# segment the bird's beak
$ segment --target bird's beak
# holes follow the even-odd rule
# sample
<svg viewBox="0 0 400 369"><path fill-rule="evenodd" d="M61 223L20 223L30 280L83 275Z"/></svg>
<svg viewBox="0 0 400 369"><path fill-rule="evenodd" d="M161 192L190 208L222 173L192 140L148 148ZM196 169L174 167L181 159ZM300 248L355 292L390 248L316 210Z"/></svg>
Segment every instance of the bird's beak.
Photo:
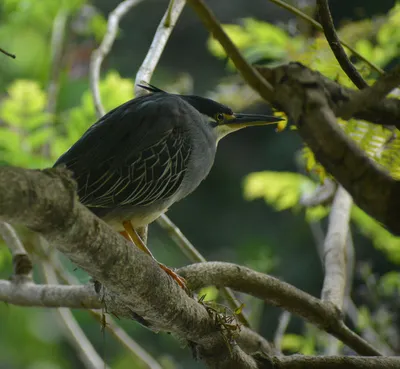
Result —
<svg viewBox="0 0 400 369"><path fill-rule="evenodd" d="M267 125L276 123L283 120L282 118L274 116L267 115L251 114L245 114L235 113L231 119L226 120L223 125L231 126L229 127L236 130L238 129L251 126Z"/></svg>

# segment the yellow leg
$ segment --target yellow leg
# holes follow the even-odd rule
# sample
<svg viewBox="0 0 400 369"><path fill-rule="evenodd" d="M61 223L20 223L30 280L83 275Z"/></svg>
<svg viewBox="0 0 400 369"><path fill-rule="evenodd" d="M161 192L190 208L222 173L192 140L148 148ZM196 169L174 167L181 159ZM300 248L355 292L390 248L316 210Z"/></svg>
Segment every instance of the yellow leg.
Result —
<svg viewBox="0 0 400 369"><path fill-rule="evenodd" d="M132 226L131 222L130 221L126 221L122 223L124 224L123 225L126 233L128 237L127 237L123 234L125 238L126 238L136 245L139 248L150 256L154 259L155 259L151 252L144 243L135 230Z"/></svg>
<svg viewBox="0 0 400 369"><path fill-rule="evenodd" d="M132 226L131 221L124 221L123 224L125 231L121 233L123 236L134 244L140 249L153 258L164 271L173 278L182 289L187 290L186 283L185 279L180 276L171 269L163 264L158 262L154 257L151 252L144 243L136 231Z"/></svg>

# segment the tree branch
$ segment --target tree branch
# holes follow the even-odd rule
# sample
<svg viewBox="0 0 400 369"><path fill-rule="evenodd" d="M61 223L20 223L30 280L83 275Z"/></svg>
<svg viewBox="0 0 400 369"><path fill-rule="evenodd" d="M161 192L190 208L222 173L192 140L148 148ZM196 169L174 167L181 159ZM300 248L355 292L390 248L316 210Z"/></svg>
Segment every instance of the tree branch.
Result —
<svg viewBox="0 0 400 369"><path fill-rule="evenodd" d="M137 85L141 83L141 81L150 82L153 73L169 38L180 15L185 5L185 0L171 0L169 5L156 31L151 45L143 62L136 75L135 82L135 96L140 96L146 92Z"/></svg>
<svg viewBox="0 0 400 369"><path fill-rule="evenodd" d="M380 103L381 100L395 88L400 85L400 65L398 65L389 72L381 77L370 87L354 93L349 102L348 102L339 110L338 114L345 119L349 119L357 113L375 105Z"/></svg>
<svg viewBox="0 0 400 369"><path fill-rule="evenodd" d="M340 40L337 35L333 22L327 0L317 0L318 12L325 36L331 48L331 49L340 65L343 70L353 83L360 89L368 87L368 85L348 58L346 53L341 45Z"/></svg>
<svg viewBox="0 0 400 369"><path fill-rule="evenodd" d="M171 332L191 342L197 354L210 368L227 369L255 369L259 367L253 357L245 353L239 346L227 344L225 334L230 332L222 333L218 321L204 306L188 296L158 265L153 259L131 244L93 214L78 201L75 191L75 184L65 170L59 168L43 170L27 170L10 167L0 167L0 219L22 224L39 233L51 244L55 246L81 268L87 272L104 287L103 296L108 310L119 316L138 319L150 328Z"/></svg>
<svg viewBox="0 0 400 369"><path fill-rule="evenodd" d="M262 360L262 368L269 369L397 369L400 364L400 359L397 357L366 357L344 356L313 356L293 355L291 356L285 356L273 357Z"/></svg>
<svg viewBox="0 0 400 369"><path fill-rule="evenodd" d="M199 262L206 262L206 260L199 252L194 246L185 236L177 226L164 214L157 219L157 222L162 228L166 230L171 238L192 263ZM233 292L229 288L222 287L220 290L229 304L233 311L235 311L240 308L240 304L237 300ZM238 314L239 321L246 326L250 327L250 322L242 310Z"/></svg>
<svg viewBox="0 0 400 369"><path fill-rule="evenodd" d="M104 313L97 311L99 310L90 309L88 311L94 319L104 326L104 329L108 330L114 338L118 341L128 350L132 353L132 355L140 360L150 369L162 369L159 363L142 347L126 333L124 329L120 327L110 315L105 316ZM55 253L51 253L48 261L53 267L58 280L71 285L78 284L79 282L77 278L69 273L63 268L59 258L56 257ZM104 323L104 317L106 317L106 322Z"/></svg>
<svg viewBox="0 0 400 369"><path fill-rule="evenodd" d="M195 290L201 288L212 285L218 287L224 286L259 298L274 306L281 307L292 313L300 316L336 337L360 354L373 356L380 355L380 353L360 337L346 327L342 321L339 310L331 302L324 302L290 285L275 278L238 265L220 262L210 262L190 265L179 269L178 272L187 280L189 287Z"/></svg>
<svg viewBox="0 0 400 369"><path fill-rule="evenodd" d="M319 74L311 71L299 63L291 63L287 65L271 69L263 68L262 72L275 88L275 103L283 109L294 121L302 137L314 153L317 159L341 184L350 194L358 205L370 215L382 223L393 233L400 234L400 215L398 211L400 204L400 182L394 180L389 173L369 158L341 129L338 125L333 111L336 102L335 97L330 94Z"/></svg>
<svg viewBox="0 0 400 369"><path fill-rule="evenodd" d="M295 7L283 1L279 0L268 0L271 2L287 10L310 23L312 26L321 31L324 31L322 25ZM376 65L362 55L355 49L349 44L343 40L339 39L339 42L344 46L354 55L369 66L370 68L374 70L380 74L384 74L384 71Z"/></svg>
<svg viewBox="0 0 400 369"><path fill-rule="evenodd" d="M100 77L101 64L111 49L117 35L119 22L124 15L134 6L141 2L143 0L125 0L118 5L109 15L107 25L107 31L99 47L92 53L90 65L90 87L91 87L96 114L99 118L105 114L104 108L101 103L100 92L98 84Z"/></svg>
<svg viewBox="0 0 400 369"><path fill-rule="evenodd" d="M0 280L0 301L15 305L31 307L51 307L85 308L98 309L102 307L97 295L94 290L92 285L78 286L50 285L52 284L42 285L38 285L30 282L24 283L15 283L4 280Z"/></svg>
<svg viewBox="0 0 400 369"><path fill-rule="evenodd" d="M331 302L342 312L345 295L347 276L347 240L349 232L349 228L350 214L352 206L352 198L341 185L339 186L334 199L329 217L329 225L324 244L324 255L325 275L322 293L322 300Z"/></svg>
<svg viewBox="0 0 400 369"><path fill-rule="evenodd" d="M6 55L7 56L11 57L11 58L15 59L17 57L13 54L12 54L1 48L0 47L0 52Z"/></svg>
<svg viewBox="0 0 400 369"><path fill-rule="evenodd" d="M390 231L396 234L400 234L400 215L397 210L400 206L400 182L396 182L388 173L367 157L363 151L343 133L337 124L335 115L333 110L338 111L343 101L347 101L350 90L328 81L319 74L311 71L299 63L294 63L274 68L256 68L269 83L265 85L258 73L252 73L253 69L244 60L242 56L223 31L213 15L201 0L188 0L204 23L206 27L221 44L247 82L265 99L287 113L294 121L303 139L313 151L317 159L343 186L350 194L358 205L370 215L387 226ZM400 101L395 99L385 99L375 106L357 114L356 118L366 120L383 125L394 125L400 128Z"/></svg>
<svg viewBox="0 0 400 369"><path fill-rule="evenodd" d="M0 222L0 234L4 240L11 252L12 256L13 265L14 273L14 277L23 277L24 281L31 279L32 267L32 263L22 243L13 227L9 224L5 222ZM15 280L15 282L21 282L21 280Z"/></svg>

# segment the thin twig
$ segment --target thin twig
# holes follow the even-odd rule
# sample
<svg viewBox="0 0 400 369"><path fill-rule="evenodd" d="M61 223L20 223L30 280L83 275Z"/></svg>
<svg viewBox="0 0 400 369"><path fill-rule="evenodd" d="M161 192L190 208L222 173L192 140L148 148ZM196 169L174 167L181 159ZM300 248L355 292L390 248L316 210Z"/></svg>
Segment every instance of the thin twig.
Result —
<svg viewBox="0 0 400 369"><path fill-rule="evenodd" d="M93 100L97 117L103 116L106 113L102 104L99 87L100 71L102 62L111 49L117 35L119 22L124 15L134 6L141 2L143 0L125 0L118 5L110 14L108 18L107 31L99 47L92 53L90 65L90 85L93 97Z"/></svg>
<svg viewBox="0 0 400 369"><path fill-rule="evenodd" d="M355 92L351 98L349 102L348 102L342 106L339 112L339 116L343 117L344 119L348 119L358 112L364 110L380 101L382 99L386 97L392 90L400 85L400 65L397 65L390 71L375 81L373 85L360 91Z"/></svg>
<svg viewBox="0 0 400 369"><path fill-rule="evenodd" d="M334 199L331 212L329 218L329 225L324 244L324 255L325 275L323 287L321 295L323 301L329 301L335 305L342 312L346 288L347 256L347 240L349 229L350 212L352 205L352 198L342 186L339 186Z"/></svg>
<svg viewBox="0 0 400 369"><path fill-rule="evenodd" d="M280 0L268 0L271 2L289 11L307 21L313 26L319 30L323 31L322 25L295 7ZM380 74L384 74L384 71L376 65L367 59L362 55L359 52L346 42L342 40L339 40L341 44L347 48L350 52L365 63L371 68Z"/></svg>
<svg viewBox="0 0 400 369"><path fill-rule="evenodd" d="M0 52L14 59L17 57L13 54L12 54L1 48L0 47Z"/></svg>
<svg viewBox="0 0 400 369"><path fill-rule="evenodd" d="M368 325L360 329L363 337L367 340L374 343L374 344L384 355L389 356L393 356L396 354L392 347L386 342L382 338L379 333L375 331L371 325ZM355 327L359 327L359 312L355 304L349 296L345 302L347 307L346 311L349 318L351 322Z"/></svg>
<svg viewBox="0 0 400 369"><path fill-rule="evenodd" d="M140 96L145 93L145 91L137 86L143 81L150 82L152 76L167 42L183 9L185 5L185 0L171 0L169 5L157 29L150 47L144 60L136 75L135 82L135 96Z"/></svg>
<svg viewBox="0 0 400 369"><path fill-rule="evenodd" d="M273 88L270 83L265 80L256 69L251 66L246 60L225 32L222 27L208 7L206 5L203 0L187 0L200 18L206 28L221 45L236 67L247 83L267 101L272 102L274 97Z"/></svg>
<svg viewBox="0 0 400 369"><path fill-rule="evenodd" d="M16 277L22 277L26 280L30 280L32 272L32 263L21 241L13 227L9 224L5 222L0 222L0 235L4 240L11 252L12 256L14 275Z"/></svg>
<svg viewBox="0 0 400 369"><path fill-rule="evenodd" d="M69 13L66 9L62 8L57 14L54 20L53 24L51 42L51 64L49 80L47 88L47 102L46 111L48 114L50 120L54 121L54 116L56 112L58 94L59 92L59 84L60 74L62 67L62 59L66 27ZM50 139L43 146L42 152L45 157L48 158L50 154ZM44 125L44 127L52 125L49 123Z"/></svg>
<svg viewBox="0 0 400 369"><path fill-rule="evenodd" d="M194 246L186 237L182 232L164 213L157 220L158 224L164 229L166 230L170 237L191 262L197 263L198 262L206 262L206 260ZM241 304L239 302L236 298L233 292L228 288L223 287L220 290L224 297L227 301L233 311L238 311L238 317L241 323L250 328L250 323L244 312L240 308L239 310Z"/></svg>
<svg viewBox="0 0 400 369"><path fill-rule="evenodd" d="M317 0L318 12L321 22L325 36L335 56L341 67L346 74L355 85L360 89L368 87L368 85L351 62L348 57L346 53L341 45L340 40L337 35L330 12L328 2L327 0Z"/></svg>
<svg viewBox="0 0 400 369"><path fill-rule="evenodd" d="M288 326L290 321L291 315L291 313L287 311L283 311L280 316L278 326L275 333L274 338L274 345L276 349L280 352L281 352L281 346L283 337Z"/></svg>
<svg viewBox="0 0 400 369"><path fill-rule="evenodd" d="M66 334L66 336L69 340L70 344L74 347L86 368L91 369L109 368L98 354L77 322L70 310L66 308L58 308L57 311L59 319L62 324ZM41 266L44 279L48 284L53 283L57 283L57 278L51 266L45 262L41 262Z"/></svg>

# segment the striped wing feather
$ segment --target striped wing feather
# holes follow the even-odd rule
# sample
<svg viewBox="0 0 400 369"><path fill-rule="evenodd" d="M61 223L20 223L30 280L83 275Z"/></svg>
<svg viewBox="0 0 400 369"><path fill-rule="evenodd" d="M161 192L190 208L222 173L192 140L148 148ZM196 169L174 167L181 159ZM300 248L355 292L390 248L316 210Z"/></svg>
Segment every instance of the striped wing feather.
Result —
<svg viewBox="0 0 400 369"><path fill-rule="evenodd" d="M147 206L157 201L167 199L175 194L183 180L191 152L190 145L184 130L172 120L177 117L173 110L175 101L178 106L182 102L173 99L167 103L162 99L156 100L157 94L146 98L153 98L150 103L143 104L146 97L133 100L113 110L90 128L76 144L57 161L55 165L64 164L73 172L78 185L78 194L82 203L90 208L106 208L113 209L118 207L135 206Z"/></svg>

